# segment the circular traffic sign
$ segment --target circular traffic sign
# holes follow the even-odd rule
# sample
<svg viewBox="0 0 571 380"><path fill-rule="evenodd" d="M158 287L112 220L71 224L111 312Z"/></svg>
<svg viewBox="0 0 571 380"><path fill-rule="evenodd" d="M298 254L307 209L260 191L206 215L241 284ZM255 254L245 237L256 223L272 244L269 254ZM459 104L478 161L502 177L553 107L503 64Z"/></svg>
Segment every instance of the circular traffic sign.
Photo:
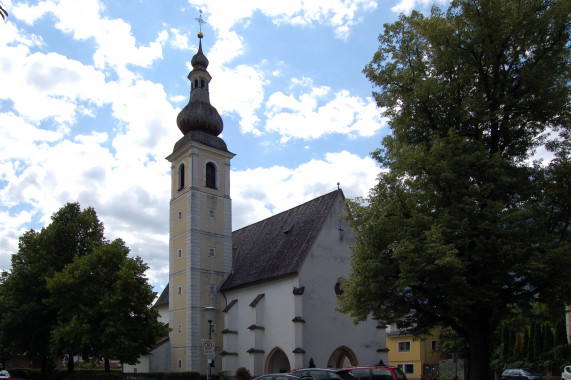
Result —
<svg viewBox="0 0 571 380"><path fill-rule="evenodd" d="M205 339L203 342L203 347L205 351L212 351L214 348L214 343L213 341L209 339Z"/></svg>

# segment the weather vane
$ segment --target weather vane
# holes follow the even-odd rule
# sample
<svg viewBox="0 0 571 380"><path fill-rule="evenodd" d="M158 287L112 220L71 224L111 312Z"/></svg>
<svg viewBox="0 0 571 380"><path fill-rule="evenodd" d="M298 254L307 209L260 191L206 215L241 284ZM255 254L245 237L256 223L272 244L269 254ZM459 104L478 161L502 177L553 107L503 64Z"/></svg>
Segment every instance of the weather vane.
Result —
<svg viewBox="0 0 571 380"><path fill-rule="evenodd" d="M207 23L203 20L202 15L202 10L199 10L200 15L198 16L200 17L194 19L197 20L199 24L199 30L198 37L201 38L203 37L203 34L201 30L202 24L203 24Z"/></svg>

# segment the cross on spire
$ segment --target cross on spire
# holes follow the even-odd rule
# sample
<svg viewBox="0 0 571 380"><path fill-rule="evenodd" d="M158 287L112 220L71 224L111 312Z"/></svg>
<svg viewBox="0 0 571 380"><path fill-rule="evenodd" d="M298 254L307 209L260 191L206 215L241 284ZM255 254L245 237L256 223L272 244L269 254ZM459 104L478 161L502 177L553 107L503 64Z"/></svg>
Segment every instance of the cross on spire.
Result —
<svg viewBox="0 0 571 380"><path fill-rule="evenodd" d="M195 20L197 20L199 24L199 32L198 37L201 38L202 38L203 35L201 30L202 24L204 24L207 22L203 20L202 15L202 10L199 10L200 14L198 18L195 18Z"/></svg>

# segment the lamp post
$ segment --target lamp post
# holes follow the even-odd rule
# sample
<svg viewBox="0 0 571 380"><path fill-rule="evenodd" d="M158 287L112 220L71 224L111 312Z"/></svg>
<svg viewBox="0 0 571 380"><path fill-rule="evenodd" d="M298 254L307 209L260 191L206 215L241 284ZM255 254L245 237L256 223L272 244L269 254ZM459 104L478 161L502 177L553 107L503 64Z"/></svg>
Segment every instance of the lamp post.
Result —
<svg viewBox="0 0 571 380"><path fill-rule="evenodd" d="M204 308L205 315L208 322L208 339L211 340L212 336L212 322L214 318L216 310L214 307L209 306ZM211 380L211 360L209 356L207 359L207 380Z"/></svg>

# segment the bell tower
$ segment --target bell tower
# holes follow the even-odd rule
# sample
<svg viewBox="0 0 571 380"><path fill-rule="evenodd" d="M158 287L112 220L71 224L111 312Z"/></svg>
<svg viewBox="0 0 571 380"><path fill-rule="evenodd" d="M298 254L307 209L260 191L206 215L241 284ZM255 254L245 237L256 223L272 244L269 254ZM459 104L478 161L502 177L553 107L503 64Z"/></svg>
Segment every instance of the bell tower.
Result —
<svg viewBox="0 0 571 380"><path fill-rule="evenodd" d="M207 70L209 62L202 50L202 32L198 33L199 47L191 62L193 68L187 76L191 83L190 100L177 116L177 125L184 136L175 143L172 153L166 158L171 164L171 185L169 243L169 296L170 358L172 371L196 371L204 374L208 372L207 357L202 353L201 339L209 338L209 323L204 311L206 307L215 308L211 333L215 346L216 362L221 363L218 353L223 341L219 333L223 322L220 311L224 308L219 289L231 270L232 260L232 239L230 181L230 161L235 155L228 150L226 144L219 136L223 129L223 122L217 110L210 104L209 89L211 77ZM203 23L201 16L198 22Z"/></svg>

